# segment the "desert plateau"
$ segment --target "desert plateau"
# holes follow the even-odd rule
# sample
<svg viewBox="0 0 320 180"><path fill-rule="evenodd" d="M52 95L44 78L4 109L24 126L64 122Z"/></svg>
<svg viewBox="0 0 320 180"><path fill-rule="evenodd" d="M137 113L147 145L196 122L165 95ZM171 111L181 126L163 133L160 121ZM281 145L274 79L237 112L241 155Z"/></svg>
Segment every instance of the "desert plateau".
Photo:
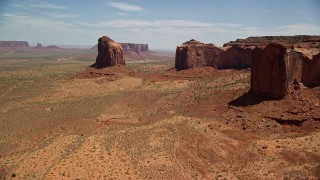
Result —
<svg viewBox="0 0 320 180"><path fill-rule="evenodd" d="M13 174L22 179L181 179L246 179L250 176L254 179L276 179L280 177L292 179L304 177L317 178L320 174L320 114L319 107L320 87L308 88L302 85L297 91L290 82L285 98L276 100L250 93L251 75L250 69L224 69L220 70L210 66L196 67L178 71L174 67L174 57L166 56L151 56L151 60L130 61L127 65L115 64L110 67L99 68L89 67L94 61L96 50L59 49L55 51L43 49L22 50L1 50L1 128L0 132L1 142L1 177L9 179Z"/></svg>
<svg viewBox="0 0 320 180"><path fill-rule="evenodd" d="M184 6L166 2L134 1L109 1L92 4L82 1L72 5L66 1L24 0L20 2L0 2L0 23L7 22L6 26L0 26L0 179L43 180L69 179L76 180L106 179L111 180L121 179L210 180L249 179L320 180L320 26L315 21L319 15L315 10L320 4L313 1L294 1L291 5L279 0L279 7L260 1L251 4L234 2L237 10L225 12L224 8L232 6L226 2L208 1L201 3L186 1ZM288 24L285 14L294 17L298 25ZM250 11L240 9L246 5Z"/></svg>

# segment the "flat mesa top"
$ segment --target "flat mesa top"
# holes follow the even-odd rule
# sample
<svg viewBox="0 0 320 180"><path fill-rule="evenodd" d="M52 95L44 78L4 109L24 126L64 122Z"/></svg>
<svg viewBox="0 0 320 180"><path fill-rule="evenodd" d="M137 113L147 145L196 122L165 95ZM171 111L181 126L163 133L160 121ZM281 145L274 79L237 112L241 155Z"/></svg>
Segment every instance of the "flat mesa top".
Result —
<svg viewBox="0 0 320 180"><path fill-rule="evenodd" d="M319 36L298 35L294 36L266 36L254 37L250 37L243 39L238 39L235 41L231 41L223 45L224 47L227 46L237 45L240 46L250 46L265 45L270 43L274 43L281 44L287 47L292 45L297 46L306 46L314 48L315 47L319 47L320 45L320 36Z"/></svg>

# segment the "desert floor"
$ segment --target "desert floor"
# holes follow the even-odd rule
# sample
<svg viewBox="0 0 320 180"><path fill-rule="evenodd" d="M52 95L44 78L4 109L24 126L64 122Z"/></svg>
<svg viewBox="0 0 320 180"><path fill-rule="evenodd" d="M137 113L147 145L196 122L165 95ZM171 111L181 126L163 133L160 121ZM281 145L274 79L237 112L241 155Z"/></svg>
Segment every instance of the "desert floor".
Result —
<svg viewBox="0 0 320 180"><path fill-rule="evenodd" d="M0 60L0 179L219 179L319 179L320 172L320 88L292 90L285 100L272 100L254 96L249 93L250 85L250 69L242 70L215 70L211 68L202 68L177 72L173 69L174 61L172 57L153 59L132 60L126 64L127 68L121 67L102 69L92 69L87 67L94 62L96 52L58 52L54 53L42 52L35 53L6 51L1 53Z"/></svg>

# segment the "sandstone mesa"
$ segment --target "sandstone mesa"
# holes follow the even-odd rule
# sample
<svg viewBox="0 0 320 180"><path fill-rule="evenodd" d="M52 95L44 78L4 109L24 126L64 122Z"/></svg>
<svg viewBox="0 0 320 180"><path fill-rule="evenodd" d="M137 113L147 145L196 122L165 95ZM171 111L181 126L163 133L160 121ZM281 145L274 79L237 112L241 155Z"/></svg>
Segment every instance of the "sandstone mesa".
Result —
<svg viewBox="0 0 320 180"><path fill-rule="evenodd" d="M251 93L278 99L285 97L288 91L288 87L295 81L300 82L309 87L320 86L320 36L264 36L262 37L250 37L246 39L240 39L224 44L224 47L218 47L212 44L206 44L192 39L177 47L176 51L175 66L177 70L189 69L195 67L210 66L217 69L241 69L251 67Z"/></svg>

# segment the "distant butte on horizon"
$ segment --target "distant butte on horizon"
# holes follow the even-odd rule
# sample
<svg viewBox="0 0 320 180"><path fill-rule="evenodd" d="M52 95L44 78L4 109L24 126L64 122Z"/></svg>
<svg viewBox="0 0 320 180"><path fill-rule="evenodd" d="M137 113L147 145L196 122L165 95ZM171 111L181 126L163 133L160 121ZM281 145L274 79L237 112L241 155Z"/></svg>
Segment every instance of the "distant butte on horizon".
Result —
<svg viewBox="0 0 320 180"><path fill-rule="evenodd" d="M294 35L292 36L251 36L247 38L241 39L237 39L234 41L230 41L223 44L223 47L234 45L241 46L255 46L259 44L262 45L260 44L276 43L274 42L280 43L286 46L286 44L294 45L295 44L301 44L310 42L314 42L315 47L319 46L320 40L320 35ZM116 42L119 44L124 48L124 51L129 51L146 52L150 51L148 43L144 44L143 43L121 42ZM13 40L11 41L5 40L7 41L0 41L0 48L7 47L30 47L30 44L26 41ZM74 47L82 46L84 47L88 47L91 45L57 45L55 46L64 47L69 47L67 46ZM95 45L90 48L92 49L97 49L98 45L99 44L95 44ZM209 42L214 44L216 43L214 42ZM54 45L56 44L52 44L50 45Z"/></svg>

